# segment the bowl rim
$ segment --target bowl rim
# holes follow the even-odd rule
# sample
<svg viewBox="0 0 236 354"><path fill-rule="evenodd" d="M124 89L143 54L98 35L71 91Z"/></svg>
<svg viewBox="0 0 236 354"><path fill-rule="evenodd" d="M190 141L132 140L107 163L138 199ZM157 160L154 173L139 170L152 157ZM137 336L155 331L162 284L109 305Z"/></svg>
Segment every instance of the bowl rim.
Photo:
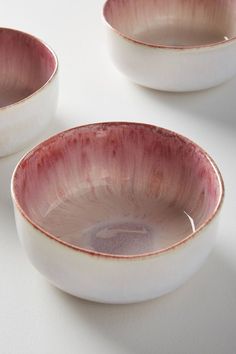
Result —
<svg viewBox="0 0 236 354"><path fill-rule="evenodd" d="M183 135L171 130L165 128L150 124L136 122L120 121L101 122L82 125L65 130L51 136L35 146L22 157L14 169L11 179L11 194L13 203L20 213L23 218L34 228L48 238L55 241L63 246L65 246L74 251L93 256L98 256L106 258L121 260L141 259L145 259L152 256L158 256L168 252L173 251L184 245L199 235L202 230L209 225L219 212L223 203L225 192L224 182L221 173L214 160L210 157L208 153L197 144ZM148 252L142 254L128 255L121 255L111 254L94 251L74 245L52 234L32 220L22 208L15 194L15 179L17 171L22 162L34 153L39 147L60 136L74 130L78 130L82 128L101 126L119 126L124 125L130 126L131 125L138 127L147 127L176 136L187 142L193 144L209 161L217 177L220 190L219 198L215 207L210 216L193 232L179 241L174 243L169 246L156 251Z"/></svg>
<svg viewBox="0 0 236 354"><path fill-rule="evenodd" d="M12 108L17 105L25 102L40 92L53 80L57 73L58 72L59 64L58 58L54 50L45 42L39 38L27 32L21 30L8 27L0 27L0 31L15 32L31 38L37 42L41 43L43 47L45 47L51 54L54 60L54 69L52 73L45 83L36 90L34 91L29 95L25 97L24 98L12 103L11 104L0 107L0 113L5 110L9 108Z"/></svg>
<svg viewBox="0 0 236 354"><path fill-rule="evenodd" d="M189 50L190 51L198 49L208 49L213 48L219 46L230 44L232 42L236 40L236 36L231 37L227 39L221 41L215 42L199 45L170 45L158 44L154 44L144 41L136 39L131 36L127 35L121 31L111 25L110 21L109 21L106 13L106 9L111 0L106 0L103 6L102 11L102 16L103 20L108 27L117 34L127 40L136 44L142 45L147 47L154 48L164 49L185 51Z"/></svg>

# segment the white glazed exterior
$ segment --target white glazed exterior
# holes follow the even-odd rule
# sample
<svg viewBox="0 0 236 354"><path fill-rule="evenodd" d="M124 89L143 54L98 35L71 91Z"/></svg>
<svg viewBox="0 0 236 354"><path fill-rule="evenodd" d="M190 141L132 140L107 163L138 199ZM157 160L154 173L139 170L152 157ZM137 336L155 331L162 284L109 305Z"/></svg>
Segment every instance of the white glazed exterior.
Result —
<svg viewBox="0 0 236 354"><path fill-rule="evenodd" d="M219 44L193 48L174 48L151 46L136 42L123 36L108 25L108 44L112 59L119 70L123 73L132 81L143 86L158 90L182 92L201 90L216 86L232 78L236 73L236 67L235 63L236 55L236 40L227 41Z"/></svg>
<svg viewBox="0 0 236 354"><path fill-rule="evenodd" d="M138 302L155 298L172 291L181 285L195 273L204 262L212 248L215 242L217 231L217 218L203 229L185 242L161 253L142 257L118 258L87 253L67 246L50 238L32 225L20 212L15 202L13 195L17 228L21 242L30 260L35 267L40 272L52 283L59 288L73 295L86 299L98 302L109 303L121 303L119 304Z"/></svg>
<svg viewBox="0 0 236 354"><path fill-rule="evenodd" d="M26 98L14 104L1 108L0 109L0 157L2 157L16 152L22 149L42 132L52 119L56 109L58 92L58 71L57 69L50 81L46 83L43 87L29 97Z"/></svg>

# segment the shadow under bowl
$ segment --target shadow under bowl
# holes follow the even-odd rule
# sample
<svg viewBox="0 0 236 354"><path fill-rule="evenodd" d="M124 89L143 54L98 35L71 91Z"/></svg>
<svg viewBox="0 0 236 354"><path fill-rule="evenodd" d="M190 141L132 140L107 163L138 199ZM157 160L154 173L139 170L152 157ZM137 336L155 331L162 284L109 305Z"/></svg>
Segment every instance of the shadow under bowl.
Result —
<svg viewBox="0 0 236 354"><path fill-rule="evenodd" d="M25 156L17 166L12 179L12 193L19 235L33 264L57 286L75 295L98 301L113 302L132 302L154 297L169 291L198 268L209 252L213 245L216 233L211 231L207 236L203 236L205 229L215 216L222 202L223 196L223 183L219 172L214 162L204 151L191 141L173 132L150 125L131 123L100 123L72 129L61 133L40 144ZM145 273L152 263L154 267L151 272L146 294L137 284L131 286L141 276L141 285ZM161 280L152 291L154 278ZM155 269L155 261L160 262L159 267ZM125 282L127 288L125 292L123 280L128 277ZM70 281L63 276L68 273ZM138 271L135 277L133 271ZM175 272L180 272L175 278ZM89 285L88 279L93 279ZM104 290L99 293L101 286ZM166 280L168 285L163 286Z"/></svg>
<svg viewBox="0 0 236 354"><path fill-rule="evenodd" d="M37 38L29 34L14 29L0 28L0 133L1 137L0 142L0 156L8 155L21 149L41 132L49 122L55 110L57 94L57 83L55 78L57 73L58 64L57 59L55 54L47 45Z"/></svg>
<svg viewBox="0 0 236 354"><path fill-rule="evenodd" d="M119 69L134 82L151 88L168 91L191 91L204 89L218 85L234 76L236 72L234 63L236 52L236 2L229 0L192 0L188 1L182 0L154 0L150 1L142 0L107 0L104 6L103 13L105 21L108 26L109 42L112 58Z"/></svg>

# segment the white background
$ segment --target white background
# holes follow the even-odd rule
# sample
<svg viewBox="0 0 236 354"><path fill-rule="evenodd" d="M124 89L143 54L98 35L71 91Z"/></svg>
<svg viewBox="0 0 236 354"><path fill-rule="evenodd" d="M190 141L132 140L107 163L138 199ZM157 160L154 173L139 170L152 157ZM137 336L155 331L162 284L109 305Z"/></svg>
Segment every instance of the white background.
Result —
<svg viewBox="0 0 236 354"><path fill-rule="evenodd" d="M0 160L0 354L61 354L90 353L115 354L119 353L140 354L236 354L236 237L235 233L236 205L236 171L235 167L236 145L236 79L220 87L199 93L179 94L157 92L139 87L127 81L113 66L107 54L105 37L101 14L102 0L46 0L37 1L29 0L9 0L0 2L0 25L25 30L43 39L54 48L58 55L60 63L60 93L58 110L55 119L41 140L48 135L73 126L92 122L114 120L124 120L151 123L171 129L188 136L209 152L219 165L224 177L226 188L226 197L221 219L219 240L213 252L201 270L183 287L171 294L150 302L140 304L121 306L101 305L80 300L66 294L49 285L30 264L19 243L16 232L9 189L11 174L16 163L24 152Z"/></svg>

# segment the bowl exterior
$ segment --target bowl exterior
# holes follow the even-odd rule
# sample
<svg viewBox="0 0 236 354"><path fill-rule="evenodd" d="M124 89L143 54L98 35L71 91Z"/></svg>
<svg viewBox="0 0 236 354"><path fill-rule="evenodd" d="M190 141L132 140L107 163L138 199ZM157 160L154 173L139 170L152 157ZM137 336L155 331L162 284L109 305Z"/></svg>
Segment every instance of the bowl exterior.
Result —
<svg viewBox="0 0 236 354"><path fill-rule="evenodd" d="M21 213L16 205L14 205L17 228L21 242L31 262L39 272L41 272L49 281L57 287L75 296L96 302L120 304L139 302L155 298L172 291L181 285L197 271L204 261L213 247L216 236L217 219L216 218L201 231L187 241L176 247L162 253L142 257L124 258L107 257L93 254L73 249L47 236L31 224Z"/></svg>
<svg viewBox="0 0 236 354"><path fill-rule="evenodd" d="M58 92L58 70L47 84L30 96L14 104L4 107L0 109L0 157L6 156L21 150L42 133L53 117L56 109Z"/></svg>
<svg viewBox="0 0 236 354"><path fill-rule="evenodd" d="M108 34L108 43L111 56L116 67L132 81L143 86L158 90L182 92L193 91L205 89L216 86L232 78L236 73L235 59L236 57L236 40L234 40L220 44L209 46L184 49L178 48L165 48L150 46L133 41L124 37L108 26L107 30Z"/></svg>

